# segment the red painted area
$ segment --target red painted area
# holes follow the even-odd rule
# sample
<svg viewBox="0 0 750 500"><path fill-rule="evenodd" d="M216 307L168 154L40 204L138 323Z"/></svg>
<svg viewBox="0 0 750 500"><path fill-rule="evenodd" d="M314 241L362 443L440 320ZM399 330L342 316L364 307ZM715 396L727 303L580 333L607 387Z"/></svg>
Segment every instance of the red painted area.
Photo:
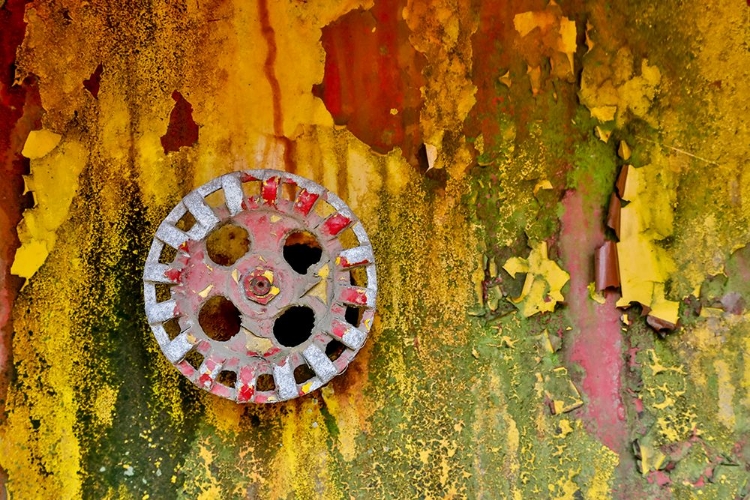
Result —
<svg viewBox="0 0 750 500"><path fill-rule="evenodd" d="M342 290L341 297L342 301L348 304L364 306L367 305L367 298L366 293L364 289L350 287Z"/></svg>
<svg viewBox="0 0 750 500"><path fill-rule="evenodd" d="M649 483L654 483L662 487L671 484L671 480L668 474L662 471L655 471L650 473L647 479Z"/></svg>
<svg viewBox="0 0 750 500"><path fill-rule="evenodd" d="M365 259L358 261L350 261L344 257L340 257L340 266L345 269L368 264L370 262L366 259Z"/></svg>
<svg viewBox="0 0 750 500"><path fill-rule="evenodd" d="M262 197L266 203L270 204L275 205L277 200L280 180L279 177L272 177L263 182L262 187Z"/></svg>
<svg viewBox="0 0 750 500"><path fill-rule="evenodd" d="M10 270L16 251L20 244L15 230L22 217L24 184L22 175L28 172L28 161L19 156L30 130L41 128L41 117L43 113L36 78L32 75L26 78L21 85L14 85L16 50L23 40L26 28L24 17L27 0L7 0L0 10L0 177L0 263L0 420L4 420L4 402L12 364L11 335L11 311L22 280L11 275ZM0 473L0 484L4 481Z"/></svg>
<svg viewBox="0 0 750 500"><path fill-rule="evenodd" d="M333 321L331 334L340 339L347 333L349 326L339 321Z"/></svg>
<svg viewBox="0 0 750 500"><path fill-rule="evenodd" d="M422 141L418 119L423 105L420 88L426 84L422 72L426 62L425 57L414 49L409 40L410 32L401 14L407 2L400 0L379 0L369 11L355 10L324 28L321 40L326 53L325 71L322 83L313 87L313 93L322 99L338 125L345 125L354 135L380 153L386 153L397 147L401 148L405 158L414 166L418 166L417 154Z"/></svg>
<svg viewBox="0 0 750 500"><path fill-rule="evenodd" d="M577 327L579 333L572 337L568 355L570 362L579 364L585 371L582 388L587 400L583 410L583 417L590 431L603 443L615 452L622 453L627 448L628 435L623 402L621 396L621 374L624 368L619 312L615 306L616 295L609 293L605 304L598 304L589 298L587 287L594 277L592 257L596 248L604 243L604 230L601 220L601 208L588 201L581 191L568 191L563 200L565 212L562 218L562 229L560 237L561 254L565 269L570 273L570 290L567 296L571 318Z"/></svg>
<svg viewBox="0 0 750 500"><path fill-rule="evenodd" d="M172 94L172 98L176 101L174 107L170 114L169 124L165 135L161 137L161 143L165 154L171 152L178 151L182 147L189 147L195 144L198 140L199 127L192 118L192 105L183 97L181 93L175 90Z"/></svg>
<svg viewBox="0 0 750 500"><path fill-rule="evenodd" d="M175 283L180 283L182 272L180 269L175 269L171 268L164 272L165 277Z"/></svg>
<svg viewBox="0 0 750 500"><path fill-rule="evenodd" d="M228 398L231 393L231 389L228 387L220 383L215 383L210 390L210 392L218 396Z"/></svg>
<svg viewBox="0 0 750 500"><path fill-rule="evenodd" d="M209 387L213 382L213 380L210 375L210 373L203 373L199 378L198 380L199 384L205 387Z"/></svg>
<svg viewBox="0 0 750 500"><path fill-rule="evenodd" d="M186 377L191 379L196 371L194 367L190 363L186 361L180 361L176 366L181 373Z"/></svg>
<svg viewBox="0 0 750 500"><path fill-rule="evenodd" d="M267 358L272 356L280 352L282 350L281 349L277 347L273 347L267 351L263 356Z"/></svg>
<svg viewBox="0 0 750 500"><path fill-rule="evenodd" d="M476 102L466 121L467 134L471 136L483 134L486 151L492 151L496 146L496 141L502 141L502 134L498 117L502 115L512 116L517 126L517 137L522 138L527 134L526 116L519 116L528 112L522 102L517 105L513 100L503 95L498 96L498 79L509 70L525 72L527 67L521 65L521 60L514 51L514 42L516 35L512 19L516 13L530 10L530 5L514 5L515 2L482 2L478 7L479 24L477 32L472 36L472 75L473 83L477 86Z"/></svg>
<svg viewBox="0 0 750 500"><path fill-rule="evenodd" d="M531 84L528 74L529 66L549 64L550 59L545 55L546 49L537 36L520 37L514 26L514 18L517 13L542 10L548 7L549 2L538 0L478 1L474 9L480 21L477 30L472 37L472 81L477 86L476 101L465 122L464 133L469 137L476 137L482 134L484 142L484 161L489 163L496 159L506 141L502 136L507 123L512 122L515 129L515 141L521 144L530 134L530 124L547 118L550 105L544 95L554 92L565 107L566 119L562 121L564 131L571 134L565 139L571 142L575 132L572 120L576 112L577 102L574 86L551 84L550 80L543 76L539 96L533 98ZM580 0L571 0L562 7L563 13L582 12L586 10ZM507 73L512 84L509 88L499 80Z"/></svg>
<svg viewBox="0 0 750 500"><path fill-rule="evenodd" d="M302 214L306 216L310 211L319 197L319 195L309 192L304 189L299 192L296 200L294 206L295 210Z"/></svg>
<svg viewBox="0 0 750 500"><path fill-rule="evenodd" d="M103 71L103 65L99 64L95 70L90 77L90 78L83 81L84 88L90 92L94 98L98 98L98 95L100 87L101 75Z"/></svg>
<svg viewBox="0 0 750 500"><path fill-rule="evenodd" d="M322 231L325 235L334 236L338 234L350 224L351 220L347 217L340 213L336 213L324 221L322 228L321 227Z"/></svg>
<svg viewBox="0 0 750 500"><path fill-rule="evenodd" d="M242 385L239 390L237 397L237 401L241 403L247 402L251 400L255 392L254 386L246 385Z"/></svg>

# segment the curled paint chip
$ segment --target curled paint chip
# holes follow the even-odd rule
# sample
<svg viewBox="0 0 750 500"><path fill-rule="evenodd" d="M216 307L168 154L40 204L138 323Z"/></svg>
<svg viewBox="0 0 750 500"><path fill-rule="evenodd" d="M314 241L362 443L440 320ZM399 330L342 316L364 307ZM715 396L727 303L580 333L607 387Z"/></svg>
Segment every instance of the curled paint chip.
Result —
<svg viewBox="0 0 750 500"><path fill-rule="evenodd" d="M213 180L186 195L158 227L143 272L146 316L156 339L166 358L195 385L216 395L238 402L269 403L293 398L312 392L343 372L365 342L374 319L377 289L375 260L370 241L361 223L341 199L314 182L292 174L269 169L232 173Z"/></svg>
<svg viewBox="0 0 750 500"><path fill-rule="evenodd" d="M595 254L595 275L596 291L602 291L609 288L618 288L620 283L618 257L616 244L612 241L608 241L598 248Z"/></svg>

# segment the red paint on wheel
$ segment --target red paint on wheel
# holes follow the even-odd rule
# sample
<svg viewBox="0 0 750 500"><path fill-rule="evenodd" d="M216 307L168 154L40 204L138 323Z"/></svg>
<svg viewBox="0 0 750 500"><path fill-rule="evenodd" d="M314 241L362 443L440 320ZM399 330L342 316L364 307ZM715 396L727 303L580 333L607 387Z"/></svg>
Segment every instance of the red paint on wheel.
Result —
<svg viewBox="0 0 750 500"><path fill-rule="evenodd" d="M367 297L365 292L363 289L353 288L345 288L341 294L341 300L348 304L364 306L367 304Z"/></svg>
<svg viewBox="0 0 750 500"><path fill-rule="evenodd" d="M277 199L278 195L279 183L279 177L272 177L263 182L262 189L262 197L265 202L272 205L276 204Z"/></svg>
<svg viewBox="0 0 750 500"><path fill-rule="evenodd" d="M250 401L254 394L255 390L252 386L248 385L244 385L239 388L237 399L238 403L244 403Z"/></svg>
<svg viewBox="0 0 750 500"><path fill-rule="evenodd" d="M175 283L180 283L182 272L181 270L171 268L164 272L165 277Z"/></svg>
<svg viewBox="0 0 750 500"><path fill-rule="evenodd" d="M340 339L346 334L348 330L348 326L343 323L338 321L334 321L332 325L332 329L331 334Z"/></svg>
<svg viewBox="0 0 750 500"><path fill-rule="evenodd" d="M350 224L351 220L347 217L342 214L338 213L328 218L323 224L322 231L325 235L334 236L338 234Z"/></svg>
<svg viewBox="0 0 750 500"><path fill-rule="evenodd" d="M302 214L306 216L310 211L319 197L319 195L309 192L304 189L299 192L294 206L295 210Z"/></svg>

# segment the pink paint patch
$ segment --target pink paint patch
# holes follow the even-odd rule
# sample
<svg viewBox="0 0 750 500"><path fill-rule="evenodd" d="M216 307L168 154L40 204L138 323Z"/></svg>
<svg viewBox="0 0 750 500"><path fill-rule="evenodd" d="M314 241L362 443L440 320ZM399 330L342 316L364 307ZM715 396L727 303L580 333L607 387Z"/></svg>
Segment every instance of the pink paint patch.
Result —
<svg viewBox="0 0 750 500"><path fill-rule="evenodd" d="M578 328L568 352L569 362L579 364L586 371L581 387L588 400L583 411L583 418L588 428L603 444L618 453L626 449L628 438L624 407L621 397L621 374L624 367L620 326L620 314L615 306L616 296L610 293L605 304L598 304L589 298L587 286L593 279L593 256L595 251L604 241L601 207L589 203L581 192L569 191L563 199L565 210L560 238L560 245L564 266L571 276L568 300L570 316Z"/></svg>
<svg viewBox="0 0 750 500"><path fill-rule="evenodd" d="M655 483L659 486L663 486L671 484L671 480L668 474L662 471L656 471L649 474L648 481L651 483Z"/></svg>

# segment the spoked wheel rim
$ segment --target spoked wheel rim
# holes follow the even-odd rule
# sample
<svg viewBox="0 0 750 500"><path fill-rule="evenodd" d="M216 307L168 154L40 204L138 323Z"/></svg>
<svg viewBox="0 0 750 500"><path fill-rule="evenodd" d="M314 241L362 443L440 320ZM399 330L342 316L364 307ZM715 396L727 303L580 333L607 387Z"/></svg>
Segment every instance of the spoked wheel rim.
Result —
<svg viewBox="0 0 750 500"><path fill-rule="evenodd" d="M154 336L167 359L187 378L210 393L239 402L267 403L291 399L316 390L346 369L367 338L374 318L377 287L375 264L371 243L361 223L342 200L318 184L293 174L271 170L252 170L220 176L186 195L160 224L152 243L143 274L146 315Z"/></svg>

